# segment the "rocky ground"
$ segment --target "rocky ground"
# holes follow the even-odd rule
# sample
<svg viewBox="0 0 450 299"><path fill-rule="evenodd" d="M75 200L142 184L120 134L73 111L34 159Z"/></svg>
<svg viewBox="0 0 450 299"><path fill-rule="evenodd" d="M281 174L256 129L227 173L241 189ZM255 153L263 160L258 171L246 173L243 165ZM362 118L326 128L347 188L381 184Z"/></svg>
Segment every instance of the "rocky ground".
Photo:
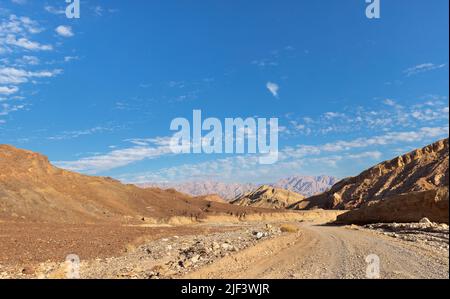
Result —
<svg viewBox="0 0 450 299"><path fill-rule="evenodd" d="M421 223L401 224L376 224L364 226L333 226L307 221L243 223L235 224L226 223L204 224L179 228L171 228L170 234L156 236L138 242L128 243L126 250L111 256L82 259L80 265L55 261L47 261L34 264L6 265L0 267L0 278L64 278L76 274L83 278L163 279L168 278L217 278L221 279L260 278L287 278L292 279L315 278L366 278L367 260L368 255L377 255L380 260L380 278L449 278L449 233L447 225L430 223L425 220Z"/></svg>
<svg viewBox="0 0 450 299"><path fill-rule="evenodd" d="M431 223L428 219L424 219L419 223L403 223L373 224L364 226L364 228L374 230L388 236L414 243L428 246L436 250L447 251L449 250L449 226L446 224Z"/></svg>
<svg viewBox="0 0 450 299"><path fill-rule="evenodd" d="M280 236L281 232L279 226L272 226L271 224L246 226L244 227L227 224L227 229L214 233L219 228L209 227L210 234L205 234L205 229L197 228L196 231L203 232L196 235L187 235L181 236L175 235L148 242L136 247L129 245L126 253L116 257L100 258L82 261L78 270L81 278L131 278L152 279L180 277L205 265L211 264L219 259L253 246L259 242ZM12 277L19 278L65 278L68 264L52 262L44 262L36 265L21 268L13 267L6 267L0 268L0 278Z"/></svg>

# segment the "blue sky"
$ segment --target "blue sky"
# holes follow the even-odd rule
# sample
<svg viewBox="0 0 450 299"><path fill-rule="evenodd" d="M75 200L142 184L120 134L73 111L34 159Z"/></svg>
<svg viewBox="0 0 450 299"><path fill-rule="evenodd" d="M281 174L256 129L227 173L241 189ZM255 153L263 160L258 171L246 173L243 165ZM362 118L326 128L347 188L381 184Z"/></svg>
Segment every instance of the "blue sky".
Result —
<svg viewBox="0 0 450 299"><path fill-rule="evenodd" d="M81 1L81 19L67 19L64 13L65 1L0 0L0 142L43 153L56 165L84 173L114 177L128 182L210 180L253 182L267 182L295 174L347 176L354 175L377 163L448 136L448 56L448 0L423 1L415 0L381 1L381 19L367 19L364 0L299 1L175 0L154 1L90 0ZM173 155L168 151L166 140L171 136L170 123L176 117L191 118L193 109L202 109L204 117L278 117L280 126L280 161L273 165L259 165L254 155ZM267 88L268 82L277 87L276 95Z"/></svg>

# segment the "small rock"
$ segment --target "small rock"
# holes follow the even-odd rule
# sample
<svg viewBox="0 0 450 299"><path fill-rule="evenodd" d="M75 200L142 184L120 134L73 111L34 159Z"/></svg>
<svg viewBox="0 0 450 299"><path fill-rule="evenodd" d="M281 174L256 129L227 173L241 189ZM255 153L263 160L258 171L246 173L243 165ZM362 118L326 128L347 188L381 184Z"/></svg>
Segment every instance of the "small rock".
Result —
<svg viewBox="0 0 450 299"><path fill-rule="evenodd" d="M222 249L226 250L227 251L231 251L233 250L233 246L227 243L225 243L221 245Z"/></svg>
<svg viewBox="0 0 450 299"><path fill-rule="evenodd" d="M258 240L264 237L264 233L260 232L257 232L255 236L257 240L258 238Z"/></svg>
<svg viewBox="0 0 450 299"><path fill-rule="evenodd" d="M212 244L212 248L213 250L217 250L220 249L220 245L216 242L213 242Z"/></svg>
<svg viewBox="0 0 450 299"><path fill-rule="evenodd" d="M21 272L23 273L21 274L27 275L31 275L35 274L35 269L31 267L27 266L28 267L24 267Z"/></svg>
<svg viewBox="0 0 450 299"><path fill-rule="evenodd" d="M200 259L200 255L196 254L198 255L194 255L190 260L193 264L197 263Z"/></svg>
<svg viewBox="0 0 450 299"><path fill-rule="evenodd" d="M432 224L432 222L427 218L422 218L419 222L419 223L424 224Z"/></svg>

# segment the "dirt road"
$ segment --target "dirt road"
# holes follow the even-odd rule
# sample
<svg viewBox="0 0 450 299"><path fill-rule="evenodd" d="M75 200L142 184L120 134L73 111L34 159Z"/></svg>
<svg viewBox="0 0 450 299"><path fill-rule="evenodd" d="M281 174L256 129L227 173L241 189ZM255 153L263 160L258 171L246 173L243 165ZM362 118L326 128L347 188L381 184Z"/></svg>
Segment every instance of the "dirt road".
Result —
<svg viewBox="0 0 450 299"><path fill-rule="evenodd" d="M263 242L234 255L226 257L210 265L189 274L185 278L293 278L297 279L306 278L366 278L366 256L374 254L380 257L380 278L449 278L449 261L448 248L437 250L427 246L395 239L372 231L333 226L326 226L305 223L300 225L299 233L284 235L274 239Z"/></svg>

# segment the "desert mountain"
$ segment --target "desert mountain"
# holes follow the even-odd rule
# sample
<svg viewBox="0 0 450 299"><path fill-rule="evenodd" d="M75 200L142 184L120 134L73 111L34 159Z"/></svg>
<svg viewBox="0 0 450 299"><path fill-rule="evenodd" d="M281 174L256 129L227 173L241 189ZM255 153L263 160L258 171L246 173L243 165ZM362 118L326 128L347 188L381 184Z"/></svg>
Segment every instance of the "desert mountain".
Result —
<svg viewBox="0 0 450 299"><path fill-rule="evenodd" d="M265 208L278 209L285 209L290 206L303 200L305 197L301 195L294 192L282 189L277 189L270 186L264 185L254 191L248 193L231 202L232 204L240 206L245 206Z"/></svg>
<svg viewBox="0 0 450 299"><path fill-rule="evenodd" d="M334 209L351 209L359 207L366 202L376 200L381 200L398 195L406 193L432 190L439 187L448 186L449 176L449 140L445 139L391 160L383 162L363 172L357 176L348 178L341 181L336 184L328 191L322 194L311 197L291 207L297 209L311 209L315 208Z"/></svg>
<svg viewBox="0 0 450 299"><path fill-rule="evenodd" d="M199 181L195 182L188 182L176 184L164 183L158 184L154 183L139 184L138 186L143 188L152 187L156 187L164 189L174 189L180 192L194 196L202 196L212 194L216 194L228 201L233 200L245 194L258 189L260 185L246 183L225 183L209 181ZM323 192L328 190L337 182L336 178L328 176L306 176L298 175L279 180L277 183L266 184L275 188L289 190L309 197Z"/></svg>
<svg viewBox="0 0 450 299"><path fill-rule="evenodd" d="M128 222L159 220L178 216L202 218L212 214L221 214L236 215L261 211L257 209L249 209L192 197L172 190L164 191L156 188L142 189L132 185L125 185L113 179L87 176L57 168L51 165L45 156L30 151L22 150L6 145L0 145L0 219L24 219L33 221L60 222L68 223L109 221Z"/></svg>

